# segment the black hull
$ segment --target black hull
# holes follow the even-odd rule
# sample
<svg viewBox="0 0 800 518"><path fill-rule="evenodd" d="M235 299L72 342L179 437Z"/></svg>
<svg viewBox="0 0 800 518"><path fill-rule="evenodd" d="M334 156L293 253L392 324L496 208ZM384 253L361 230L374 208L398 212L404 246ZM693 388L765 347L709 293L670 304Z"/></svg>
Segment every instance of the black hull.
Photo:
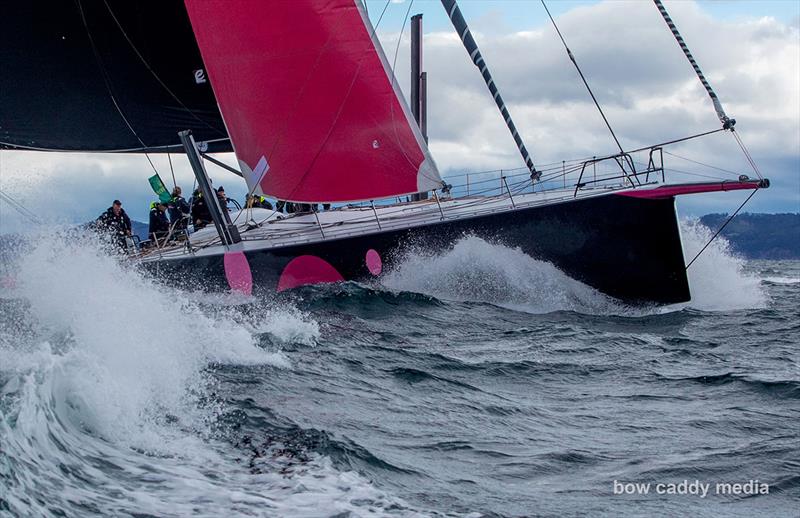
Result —
<svg viewBox="0 0 800 518"><path fill-rule="evenodd" d="M448 220L419 227L316 242L280 248L245 252L252 274L254 291L276 289L281 274L289 262L298 256L309 255L324 259L346 279L356 280L371 277L365 262L365 253L372 248L383 258L384 272L409 246L422 245L428 249L445 250L465 235L473 235L511 247L517 247L532 257L550 262L572 277L622 301L638 304L669 304L689 301L690 294L673 197L662 199L643 199L614 194L455 220ZM188 283L210 289L227 288L222 255L201 257L188 256L184 259L156 261L143 265L148 269L175 282Z"/></svg>

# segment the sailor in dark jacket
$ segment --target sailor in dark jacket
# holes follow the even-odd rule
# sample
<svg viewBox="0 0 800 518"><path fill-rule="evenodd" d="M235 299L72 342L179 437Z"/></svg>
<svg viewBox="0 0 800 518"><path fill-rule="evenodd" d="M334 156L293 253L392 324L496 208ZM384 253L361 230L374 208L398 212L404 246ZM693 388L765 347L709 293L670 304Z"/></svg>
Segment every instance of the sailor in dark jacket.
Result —
<svg viewBox="0 0 800 518"><path fill-rule="evenodd" d="M148 233L151 239L159 242L165 238L169 232L170 224L166 214L167 207L165 203L159 201L152 204L151 207L149 219L149 226Z"/></svg>
<svg viewBox="0 0 800 518"><path fill-rule="evenodd" d="M172 193L172 197L168 205L168 212L170 221L176 232L186 228L190 211L190 206L182 196L182 192L180 187L176 186Z"/></svg>
<svg viewBox="0 0 800 518"><path fill-rule="evenodd" d="M191 215L195 230L202 228L212 222L211 213L201 192L200 189L194 191L190 204L191 206Z"/></svg>
<svg viewBox="0 0 800 518"><path fill-rule="evenodd" d="M100 215L96 221L97 226L100 230L108 233L114 240L119 247L124 250L126 247L126 237L131 235L131 220L123 209L119 200L114 200L112 204L104 213Z"/></svg>

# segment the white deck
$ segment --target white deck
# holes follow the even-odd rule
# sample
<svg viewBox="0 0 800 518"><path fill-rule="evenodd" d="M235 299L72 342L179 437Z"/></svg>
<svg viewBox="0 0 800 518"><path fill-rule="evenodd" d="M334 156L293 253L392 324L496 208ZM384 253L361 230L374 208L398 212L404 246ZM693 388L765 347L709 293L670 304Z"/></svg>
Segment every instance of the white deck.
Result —
<svg viewBox="0 0 800 518"><path fill-rule="evenodd" d="M513 195L513 199L507 195L490 197L475 196L441 200L439 205L435 199L389 205L375 205L374 209L368 204L338 208L327 211L287 215L264 209L254 209L230 212L231 220L235 222L242 238L242 242L227 247L221 245L216 229L212 224L190 235L191 252L184 243L146 252L140 259L145 262L224 254L225 250L238 251L248 251L278 248L301 244L325 241L372 234L384 231L411 228L448 221L466 219L501 212L509 212L520 209L566 202L611 194L630 189L623 186L580 189L576 198L574 188L560 189ZM636 189L657 187L658 183L654 182Z"/></svg>

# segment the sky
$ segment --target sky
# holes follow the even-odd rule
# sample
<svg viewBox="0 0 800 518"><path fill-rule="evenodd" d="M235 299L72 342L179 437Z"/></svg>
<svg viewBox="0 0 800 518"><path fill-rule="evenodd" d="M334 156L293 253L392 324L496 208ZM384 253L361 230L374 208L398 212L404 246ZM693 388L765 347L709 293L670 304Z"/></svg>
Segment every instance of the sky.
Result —
<svg viewBox="0 0 800 518"><path fill-rule="evenodd" d="M728 113L738 121L736 129L773 187L757 194L745 209L752 212L800 212L800 2L793 0L663 0L665 5ZM654 5L649 0L619 0L605 1L550 0L547 4L625 149L632 149L720 127L711 103ZM534 161L541 164L615 152L615 146L538 0L463 0L459 3ZM404 92L409 92L409 30L405 14L423 13L424 69L428 75L428 128L431 152L444 176L483 170L522 167L522 160L481 78L452 29L438 0L391 0L382 19L378 20L387 0L367 0L369 14ZM0 188L46 221L73 223L91 220L119 197L133 218L146 221L149 203L154 197L146 179L153 173L144 156L4 151L0 152ZM670 148L665 158L669 176L675 181L699 179L686 173L717 174L695 161L754 176L732 136L727 132ZM678 209L681 216L697 216L711 212L732 212L748 193L739 192L679 197ZM223 185L230 197L244 198L244 181L228 172L209 166L216 185ZM0 232L19 231L27 222L0 199ZM193 178L185 156L172 155L173 169L178 185L190 186ZM167 155L150 155L168 187L173 183ZM236 164L232 154L217 156L228 164Z"/></svg>

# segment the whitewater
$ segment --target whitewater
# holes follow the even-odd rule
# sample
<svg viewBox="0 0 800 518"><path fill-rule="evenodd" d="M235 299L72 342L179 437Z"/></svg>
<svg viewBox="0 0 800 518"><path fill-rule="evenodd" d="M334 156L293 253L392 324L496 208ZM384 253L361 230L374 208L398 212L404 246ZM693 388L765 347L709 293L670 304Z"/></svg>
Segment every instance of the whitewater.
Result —
<svg viewBox="0 0 800 518"><path fill-rule="evenodd" d="M800 416L800 360L796 343L800 326L800 262L747 262L733 255L724 239L715 241L689 270L693 302L672 307L629 307L512 248L467 235L446 252L410 250L394 269L372 284L349 283L307 288L265 298L180 291L106 255L89 238L66 234L64 238L35 239L6 269L14 275L0 290L0 516L459 516L696 514L793 516L800 498L797 420ZM677 481L686 477L745 482L753 477L770 484L771 494L754 498L712 497L701 499L612 495L614 479ZM696 222L683 221L685 256L692 258L712 234Z"/></svg>

